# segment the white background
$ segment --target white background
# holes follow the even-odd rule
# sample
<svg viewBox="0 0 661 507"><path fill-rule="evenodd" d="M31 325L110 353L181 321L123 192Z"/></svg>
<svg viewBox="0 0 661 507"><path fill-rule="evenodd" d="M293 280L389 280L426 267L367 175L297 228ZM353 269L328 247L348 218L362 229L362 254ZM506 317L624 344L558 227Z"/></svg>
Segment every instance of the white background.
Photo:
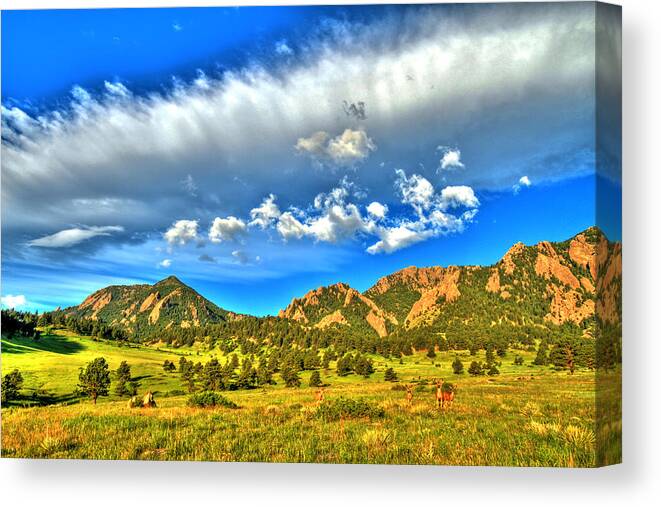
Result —
<svg viewBox="0 0 661 507"><path fill-rule="evenodd" d="M599 470L468 468L416 466L310 465L53 461L0 459L0 505L85 505L90 506L147 505L244 504L332 506L355 505L404 505L501 506L594 505L649 505L661 501L660 428L661 385L657 372L661 367L661 335L659 331L661 279L660 209L661 135L659 128L661 77L658 63L661 59L661 1L622 0L623 9L624 165L624 464ZM236 5L238 1L144 0L38 0L0 0L2 9L19 8L215 5ZM288 2L256 1L249 4L280 4ZM298 5L315 2L298 0Z"/></svg>

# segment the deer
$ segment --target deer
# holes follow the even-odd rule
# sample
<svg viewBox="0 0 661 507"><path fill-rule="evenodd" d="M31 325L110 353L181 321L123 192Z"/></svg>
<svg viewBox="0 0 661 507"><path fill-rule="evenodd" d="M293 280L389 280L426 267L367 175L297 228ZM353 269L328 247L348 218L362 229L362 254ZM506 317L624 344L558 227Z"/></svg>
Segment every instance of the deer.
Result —
<svg viewBox="0 0 661 507"><path fill-rule="evenodd" d="M436 395L437 409L444 409L446 404L450 407L454 399L454 389L447 390L443 390L444 379L439 379L441 380L436 382L436 388L437 386L435 397Z"/></svg>
<svg viewBox="0 0 661 507"><path fill-rule="evenodd" d="M315 395L315 399L317 404L321 404L324 400L325 389L322 387L321 387L316 391Z"/></svg>
<svg viewBox="0 0 661 507"><path fill-rule="evenodd" d="M143 407L147 407L149 408L156 407L156 403L154 399L153 392L149 391L144 395L143 400Z"/></svg>
<svg viewBox="0 0 661 507"><path fill-rule="evenodd" d="M405 385L406 393L406 397L407 405L411 406L413 395L413 386L409 385Z"/></svg>

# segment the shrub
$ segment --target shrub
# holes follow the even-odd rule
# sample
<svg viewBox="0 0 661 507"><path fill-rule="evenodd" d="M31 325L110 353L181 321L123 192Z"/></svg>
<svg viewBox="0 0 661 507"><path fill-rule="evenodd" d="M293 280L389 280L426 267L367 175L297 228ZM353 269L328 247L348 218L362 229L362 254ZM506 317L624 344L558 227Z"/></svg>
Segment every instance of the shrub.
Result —
<svg viewBox="0 0 661 507"><path fill-rule="evenodd" d="M464 368L463 364L460 359L456 357L452 364L452 366L454 374L463 374Z"/></svg>
<svg viewBox="0 0 661 507"><path fill-rule="evenodd" d="M524 364L524 361L522 356L517 355L515 358L514 363L514 365L520 366Z"/></svg>
<svg viewBox="0 0 661 507"><path fill-rule="evenodd" d="M500 372L496 366L495 364L491 364L491 365L487 373L490 376L500 375Z"/></svg>
<svg viewBox="0 0 661 507"><path fill-rule="evenodd" d="M218 393L211 391L204 391L190 395L187 402L188 406L195 407L211 407L220 406L234 409L239 408L237 404Z"/></svg>
<svg viewBox="0 0 661 507"><path fill-rule="evenodd" d="M326 421L335 421L344 418L381 418L385 416L385 410L381 407L363 400L357 400L341 397L336 399L325 401L319 406L316 412L316 416Z"/></svg>
<svg viewBox="0 0 661 507"><path fill-rule="evenodd" d="M384 376L384 380L387 382L395 382L398 380L397 375L393 368L386 368Z"/></svg>

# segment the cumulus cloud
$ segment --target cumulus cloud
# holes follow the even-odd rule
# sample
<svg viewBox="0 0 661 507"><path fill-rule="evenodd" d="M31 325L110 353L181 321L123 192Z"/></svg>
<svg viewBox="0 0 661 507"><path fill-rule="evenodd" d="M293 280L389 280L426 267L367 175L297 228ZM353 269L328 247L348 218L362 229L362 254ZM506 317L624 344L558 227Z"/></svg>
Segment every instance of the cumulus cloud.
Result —
<svg viewBox="0 0 661 507"><path fill-rule="evenodd" d="M328 163L339 166L352 166L365 160L371 152L376 150L376 146L373 140L367 134L364 130L359 130L345 129L342 133L332 138L327 132L319 131L306 138L298 138L295 148L298 152L307 154L313 157L316 162L323 163Z"/></svg>
<svg viewBox="0 0 661 507"><path fill-rule="evenodd" d="M27 298L23 295L7 295L1 297L1 302L3 306L13 309L22 307L27 305Z"/></svg>
<svg viewBox="0 0 661 507"><path fill-rule="evenodd" d="M512 187L515 194L518 194L520 190L524 187L530 187L532 183L528 176L526 175L525 175L520 178L516 184Z"/></svg>
<svg viewBox="0 0 661 507"><path fill-rule="evenodd" d="M402 203L411 205L414 208L418 215L422 215L432 204L432 200L434 196L434 189L432 184L427 179L420 175L414 174L408 178L403 170L399 169L396 172L397 178L396 183L396 187L402 197Z"/></svg>
<svg viewBox="0 0 661 507"><path fill-rule="evenodd" d="M169 268L171 266L172 262L170 259L164 259L159 263L159 267L165 268Z"/></svg>
<svg viewBox="0 0 661 507"><path fill-rule="evenodd" d="M422 241L430 237L433 233L428 230L415 230L409 226L405 225L401 225L393 227L382 229L379 235L381 238L379 241L367 248L367 252L371 254L386 253L391 253L411 245Z"/></svg>
<svg viewBox="0 0 661 507"><path fill-rule="evenodd" d="M307 227L302 223L290 212L284 212L279 219L276 228L281 237L286 241L292 239L300 239L309 232L308 231Z"/></svg>
<svg viewBox="0 0 661 507"><path fill-rule="evenodd" d="M439 167L441 171L445 170L458 169L465 167L461 160L461 151L458 149L454 149L443 147L441 147L443 154L440 160Z"/></svg>
<svg viewBox="0 0 661 507"><path fill-rule="evenodd" d="M370 215L377 219L383 219L386 215L388 210L388 206L375 201L371 203L367 206L367 210Z"/></svg>
<svg viewBox="0 0 661 507"><path fill-rule="evenodd" d="M68 248L95 237L100 236L109 236L114 232L124 232L123 226L82 226L63 230L56 233L32 240L28 242L29 246L45 248Z"/></svg>
<svg viewBox="0 0 661 507"><path fill-rule="evenodd" d="M279 218L281 214L279 207L275 202L276 198L274 194L269 194L258 207L254 208L250 211L250 216L251 220L249 223L250 226L259 226L262 230L266 228Z"/></svg>
<svg viewBox="0 0 661 507"><path fill-rule="evenodd" d="M190 242L198 240L198 227L199 225L197 220L178 220L172 224L172 226L163 234L164 238L171 247L176 245L183 246Z"/></svg>
<svg viewBox="0 0 661 507"><path fill-rule="evenodd" d="M362 193L346 177L341 180L338 186L316 196L312 205L303 210L295 208L281 213L275 202L276 196L271 193L259 207L250 211L254 223L264 229L273 227L284 242L309 238L315 241L334 244L360 236L377 238L376 242L365 250L371 254L390 253L430 238L446 234L461 232L476 216L480 203L473 189L468 186L447 186L437 192L427 179L417 174L408 175L402 170L396 170L396 188L399 193L402 204L410 205L416 213L416 219L412 220L398 216L388 217L388 206L374 200L361 211L361 206L349 200Z"/></svg>
<svg viewBox="0 0 661 507"><path fill-rule="evenodd" d="M231 241L236 241L238 238L246 233L247 227L246 223L242 220L233 216L225 218L216 217L213 222L209 231L209 240L216 243Z"/></svg>
<svg viewBox="0 0 661 507"><path fill-rule="evenodd" d="M440 205L442 209L461 207L475 208L479 206L479 201L471 187L467 186L449 186L442 189L440 195Z"/></svg>

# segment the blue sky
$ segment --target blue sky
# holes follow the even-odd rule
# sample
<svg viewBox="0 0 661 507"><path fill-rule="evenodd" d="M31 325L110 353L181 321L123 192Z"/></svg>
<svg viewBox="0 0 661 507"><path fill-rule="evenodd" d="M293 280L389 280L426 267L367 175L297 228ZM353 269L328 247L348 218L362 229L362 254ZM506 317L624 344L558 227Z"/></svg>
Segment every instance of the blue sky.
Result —
<svg viewBox="0 0 661 507"><path fill-rule="evenodd" d="M595 177L594 8L586 4L495 6L323 7L24 11L2 12L2 285L3 303L42 310L79 303L89 292L112 283L154 282L173 273L221 306L235 311L259 314L275 313L292 299L320 285L343 281L363 291L383 275L411 265L491 264L517 241L563 240L596 223L597 184L603 205L599 223L613 239L620 239L618 149L603 156L612 162L599 179Z"/></svg>

